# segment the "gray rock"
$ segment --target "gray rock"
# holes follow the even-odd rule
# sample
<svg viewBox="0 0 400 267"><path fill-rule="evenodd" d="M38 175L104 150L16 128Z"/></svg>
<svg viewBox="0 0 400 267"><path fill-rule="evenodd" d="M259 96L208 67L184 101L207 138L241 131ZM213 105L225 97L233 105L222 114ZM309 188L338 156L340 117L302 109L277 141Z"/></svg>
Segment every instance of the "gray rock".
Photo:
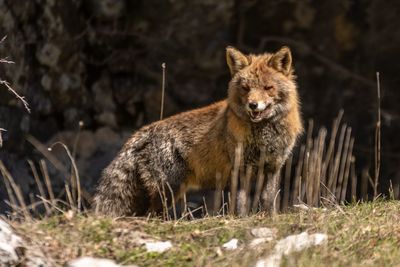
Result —
<svg viewBox="0 0 400 267"><path fill-rule="evenodd" d="M22 239L18 236L14 234L11 228L8 224L1 220L0 221L0 266L5 266L10 265L17 264L19 257L18 257L16 249L22 245Z"/></svg>
<svg viewBox="0 0 400 267"><path fill-rule="evenodd" d="M28 245L20 236L16 235L10 225L5 221L0 219L0 266L16 266L39 267L47 267L54 266L51 259L46 259L41 251L37 248Z"/></svg>

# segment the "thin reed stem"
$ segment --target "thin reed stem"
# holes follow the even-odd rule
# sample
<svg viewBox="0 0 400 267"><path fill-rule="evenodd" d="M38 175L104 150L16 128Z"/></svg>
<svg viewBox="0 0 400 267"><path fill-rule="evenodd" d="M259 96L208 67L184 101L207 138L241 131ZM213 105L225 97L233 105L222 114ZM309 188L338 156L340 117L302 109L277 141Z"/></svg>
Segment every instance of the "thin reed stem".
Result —
<svg viewBox="0 0 400 267"><path fill-rule="evenodd" d="M166 73L166 63L162 63L162 93L161 97L160 112L160 120L162 120L164 115L164 105L165 91Z"/></svg>
<svg viewBox="0 0 400 267"><path fill-rule="evenodd" d="M378 188L380 171L381 157L381 98L380 77L380 73L378 72L376 73L377 87L377 118L375 132L375 168L374 183L373 187L374 191L374 198L376 198L378 194Z"/></svg>

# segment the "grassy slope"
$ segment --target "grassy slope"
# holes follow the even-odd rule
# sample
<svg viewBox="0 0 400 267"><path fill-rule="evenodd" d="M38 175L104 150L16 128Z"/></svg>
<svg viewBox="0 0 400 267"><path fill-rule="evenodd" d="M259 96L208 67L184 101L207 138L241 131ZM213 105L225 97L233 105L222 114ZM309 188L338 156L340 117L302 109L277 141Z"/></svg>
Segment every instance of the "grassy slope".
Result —
<svg viewBox="0 0 400 267"><path fill-rule="evenodd" d="M158 220L132 219L122 219L116 220L79 215L69 219L64 216L58 216L47 218L31 223L13 224L19 233L39 246L59 263L62 264L67 260L83 255L90 255L115 259L124 264L134 263L143 266L253 266L257 260L268 255L273 247L275 241L259 246L255 249L249 248L248 244L252 238L250 229L260 226L275 228L279 238L305 231L310 233L323 232L328 234L329 240L326 245L315 247L289 257L284 260L285 265L291 266L295 263L300 266L391 266L400 264L400 202L390 201L378 201L376 202L340 207L325 210L321 209L288 213L269 218L259 215L243 218L216 217L206 218L194 221L162 222ZM171 240L174 246L171 250L163 253L147 253L144 248L137 244L137 240L147 236L161 240ZM232 238L239 238L241 247L234 251L221 251L221 245Z"/></svg>

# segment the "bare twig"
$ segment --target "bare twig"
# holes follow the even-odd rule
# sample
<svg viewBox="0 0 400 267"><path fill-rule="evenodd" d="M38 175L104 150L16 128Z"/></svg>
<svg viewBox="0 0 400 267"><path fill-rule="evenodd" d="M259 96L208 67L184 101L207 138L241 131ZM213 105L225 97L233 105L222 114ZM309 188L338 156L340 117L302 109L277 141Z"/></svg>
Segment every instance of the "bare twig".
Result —
<svg viewBox="0 0 400 267"><path fill-rule="evenodd" d="M0 59L0 63L8 64L12 64L16 63L5 58L1 58L3 59Z"/></svg>
<svg viewBox="0 0 400 267"><path fill-rule="evenodd" d="M4 85L8 90L10 92L18 99L22 102L24 106L28 113L32 113L31 112L28 102L25 99L25 97L18 94L11 86L8 82L4 80L0 80L0 84Z"/></svg>

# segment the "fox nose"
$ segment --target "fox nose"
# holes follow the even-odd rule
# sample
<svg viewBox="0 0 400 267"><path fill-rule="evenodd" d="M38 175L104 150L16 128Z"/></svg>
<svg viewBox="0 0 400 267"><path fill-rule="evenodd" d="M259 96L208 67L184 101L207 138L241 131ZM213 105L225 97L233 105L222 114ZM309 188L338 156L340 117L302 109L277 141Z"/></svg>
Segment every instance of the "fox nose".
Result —
<svg viewBox="0 0 400 267"><path fill-rule="evenodd" d="M251 110L256 110L258 107L258 103L256 102L250 102L248 105Z"/></svg>

